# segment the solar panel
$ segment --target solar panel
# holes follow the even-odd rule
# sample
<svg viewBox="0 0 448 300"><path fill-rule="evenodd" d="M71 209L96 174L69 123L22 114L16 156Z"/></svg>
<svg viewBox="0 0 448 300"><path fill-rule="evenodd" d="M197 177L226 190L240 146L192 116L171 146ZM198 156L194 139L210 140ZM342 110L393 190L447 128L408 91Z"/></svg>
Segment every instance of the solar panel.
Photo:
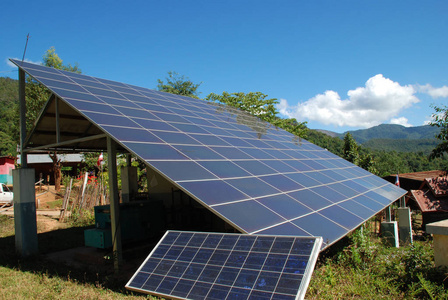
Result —
<svg viewBox="0 0 448 300"><path fill-rule="evenodd" d="M333 243L402 196L406 191L307 141L237 109L196 99L161 92L130 85L54 69L19 61L11 61L46 86L66 103L115 140L119 145L140 158L150 167L242 233L259 234L323 236L325 247ZM42 141L40 137L30 140L36 146Z"/></svg>
<svg viewBox="0 0 448 300"><path fill-rule="evenodd" d="M165 297L183 299L303 299L323 240L319 237L298 237L255 235L168 231L126 285L126 289Z"/></svg>

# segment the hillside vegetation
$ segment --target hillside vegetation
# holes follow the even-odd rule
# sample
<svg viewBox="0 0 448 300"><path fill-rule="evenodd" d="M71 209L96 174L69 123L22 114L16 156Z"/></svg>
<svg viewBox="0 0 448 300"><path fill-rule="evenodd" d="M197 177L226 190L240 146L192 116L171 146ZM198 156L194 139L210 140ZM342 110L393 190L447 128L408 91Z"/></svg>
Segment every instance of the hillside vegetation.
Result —
<svg viewBox="0 0 448 300"><path fill-rule="evenodd" d="M315 130L332 137L336 137L342 140L347 133L351 134L358 144L360 144L365 148L378 151L416 152L415 153L421 152L427 156L440 142L436 137L436 135L441 129L429 125L410 127L406 127L394 124L382 124L371 128L344 132L343 134L324 130Z"/></svg>
<svg viewBox="0 0 448 300"><path fill-rule="evenodd" d="M16 124L16 115L18 96L18 81L13 79L4 77L0 77L0 147L0 156L7 155L16 155L16 147L17 143L15 139L18 135Z"/></svg>
<svg viewBox="0 0 448 300"><path fill-rule="evenodd" d="M425 145L427 151L421 151L421 149L414 148L414 151L397 151L391 147L386 151L379 143L377 148L371 148L364 145L360 145L360 153L364 155L369 155L372 157L377 173L381 177L397 173L407 173L434 170L448 170L448 156L431 160L429 158L429 149L431 147L420 140L395 140L394 145L406 148L406 142L414 143L421 146ZM343 158L344 141L338 137L333 137L316 130L309 130L307 139L311 142ZM376 141L372 139L372 144Z"/></svg>
<svg viewBox="0 0 448 300"><path fill-rule="evenodd" d="M441 142L433 138L431 139L410 139L406 140L398 139L385 139L375 138L367 141L362 144L363 147L368 148L372 150L385 151L412 152L421 152L425 154L429 156L430 152Z"/></svg>
<svg viewBox="0 0 448 300"><path fill-rule="evenodd" d="M366 129L352 131L348 131L354 138L359 144L363 144L368 141L374 139L414 140L421 139L435 139L436 134L441 130L433 126L428 125L411 127L405 127L401 125L391 124L383 124ZM345 134L338 134L338 137L343 138Z"/></svg>

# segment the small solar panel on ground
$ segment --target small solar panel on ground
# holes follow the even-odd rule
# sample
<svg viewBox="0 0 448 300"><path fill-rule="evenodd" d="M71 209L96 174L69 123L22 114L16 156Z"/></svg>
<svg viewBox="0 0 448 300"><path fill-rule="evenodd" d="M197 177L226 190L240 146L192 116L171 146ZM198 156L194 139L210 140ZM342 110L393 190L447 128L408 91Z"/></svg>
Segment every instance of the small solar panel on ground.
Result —
<svg viewBox="0 0 448 300"><path fill-rule="evenodd" d="M213 233L168 231L127 284L126 288L136 291L170 298L187 299L303 299L323 240L319 237L299 237Z"/></svg>

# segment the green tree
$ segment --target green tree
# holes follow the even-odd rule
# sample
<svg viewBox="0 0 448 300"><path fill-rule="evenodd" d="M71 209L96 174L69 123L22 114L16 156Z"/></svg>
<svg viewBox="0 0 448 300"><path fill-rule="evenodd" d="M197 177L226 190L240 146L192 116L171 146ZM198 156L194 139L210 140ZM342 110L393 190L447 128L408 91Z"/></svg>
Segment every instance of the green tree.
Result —
<svg viewBox="0 0 448 300"><path fill-rule="evenodd" d="M278 117L278 112L275 105L279 102L274 98L269 99L267 95L260 92L238 93L233 93L223 92L222 95L212 93L207 96L205 100L227 105L247 112L260 119L294 134L299 137L305 137L307 132L306 122L299 122L295 119L283 119ZM259 129L262 124L256 124L255 126Z"/></svg>
<svg viewBox="0 0 448 300"><path fill-rule="evenodd" d="M429 125L440 128L440 132L436 136L437 139L441 141L441 143L435 147L432 151L430 155L430 159L438 158L439 157L443 157L444 153L448 151L448 107L444 106L438 107L439 106L434 106L436 113L432 114L433 120Z"/></svg>
<svg viewBox="0 0 448 300"><path fill-rule="evenodd" d="M16 150L17 144L10 135L5 132L0 131L0 142L1 140L0 147L0 156L15 156L16 154Z"/></svg>
<svg viewBox="0 0 448 300"><path fill-rule="evenodd" d="M378 175L378 170L377 170L375 161L373 157L370 153L365 153L367 154L362 155L359 160L359 166L364 169L370 172L370 173Z"/></svg>
<svg viewBox="0 0 448 300"><path fill-rule="evenodd" d="M197 91L202 82L198 84L193 83L189 78L172 71L168 71L168 77L166 77L166 83L158 78L158 83L157 88L159 91L166 92L174 94L186 96L198 99L199 92Z"/></svg>
<svg viewBox="0 0 448 300"><path fill-rule="evenodd" d="M26 80L26 99L27 111L26 115L27 133L33 128L34 124L38 117L45 104L48 100L51 94L49 90L44 86L28 76ZM50 47L45 53L43 57L43 65L49 67L77 73L81 73L77 63L73 66L69 65L64 65L62 60L57 54L54 47Z"/></svg>
<svg viewBox="0 0 448 300"><path fill-rule="evenodd" d="M355 164L358 165L359 159L359 147L352 135L351 135L348 131L344 137L344 139L343 158L350 162Z"/></svg>
<svg viewBox="0 0 448 300"><path fill-rule="evenodd" d="M4 77L0 77L0 147L0 156L4 156L7 155L16 156L17 152L17 143L14 138L17 130L17 124L19 124L15 122L15 112L18 105L18 81L10 78Z"/></svg>
<svg viewBox="0 0 448 300"><path fill-rule="evenodd" d="M294 118L283 119L281 118L276 117L271 123L276 126L285 130L293 134L298 137L303 138L307 138L308 136L308 129L306 125L306 122L299 122Z"/></svg>
<svg viewBox="0 0 448 300"><path fill-rule="evenodd" d="M376 163L372 155L369 150L364 149L359 145L356 142L352 135L348 131L344 137L343 158L352 163L374 174L379 174L378 169L377 171Z"/></svg>
<svg viewBox="0 0 448 300"><path fill-rule="evenodd" d="M209 94L204 100L225 104L246 111L253 115L258 117L263 120L269 122L273 121L276 117L277 113L275 106L278 102L277 99L267 99L268 95L266 95L260 92L250 92L246 94L241 92L237 93L232 93L224 92L220 95L213 93Z"/></svg>
<svg viewBox="0 0 448 300"><path fill-rule="evenodd" d="M343 155L344 141L341 139L337 137L333 137L326 134L325 133L310 129L307 133L307 137L308 141L325 149L326 149L332 153L337 155L341 157L343 157Z"/></svg>

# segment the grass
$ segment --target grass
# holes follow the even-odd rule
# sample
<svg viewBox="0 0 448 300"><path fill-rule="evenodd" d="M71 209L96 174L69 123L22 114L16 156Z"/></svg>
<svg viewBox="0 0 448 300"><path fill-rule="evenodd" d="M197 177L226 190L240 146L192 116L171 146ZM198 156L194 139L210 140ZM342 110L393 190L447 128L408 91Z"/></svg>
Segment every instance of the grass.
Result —
<svg viewBox="0 0 448 300"><path fill-rule="evenodd" d="M83 283L69 277L69 275L64 277L56 276L44 271L36 272L24 271L16 268L0 267L0 295L2 299L145 299L144 297L138 296L127 295L113 291L102 286L99 282L95 283Z"/></svg>
<svg viewBox="0 0 448 300"><path fill-rule="evenodd" d="M112 271L102 273L80 270L45 260L42 254L82 246L84 242L83 233L87 227L72 227L65 229L39 233L38 235L40 255L24 259L15 254L14 218L0 214L0 299L155 299L151 297L132 293L124 289L125 281L121 278L115 277ZM90 222L83 222L77 219L77 224Z"/></svg>
<svg viewBox="0 0 448 300"><path fill-rule="evenodd" d="M321 254L311 280L306 299L448 299L448 270L439 268L434 268L432 242L430 238L415 242L413 246L394 248L384 246L379 238L372 235L364 229L356 231L342 241ZM7 299L158 299L153 297L132 293L124 289L125 281L111 273L99 273L84 271L46 261L40 256L24 260L14 254L14 223L12 218L0 215L0 277L0 299ZM46 253L79 246L83 244L83 232L86 224L90 224L91 214L83 213L87 221L78 216L75 222L70 222L70 228L39 234L39 253Z"/></svg>
<svg viewBox="0 0 448 300"><path fill-rule="evenodd" d="M58 209L63 206L62 205L63 199L56 199L58 200L50 201L46 202L46 204L48 207L48 209Z"/></svg>

